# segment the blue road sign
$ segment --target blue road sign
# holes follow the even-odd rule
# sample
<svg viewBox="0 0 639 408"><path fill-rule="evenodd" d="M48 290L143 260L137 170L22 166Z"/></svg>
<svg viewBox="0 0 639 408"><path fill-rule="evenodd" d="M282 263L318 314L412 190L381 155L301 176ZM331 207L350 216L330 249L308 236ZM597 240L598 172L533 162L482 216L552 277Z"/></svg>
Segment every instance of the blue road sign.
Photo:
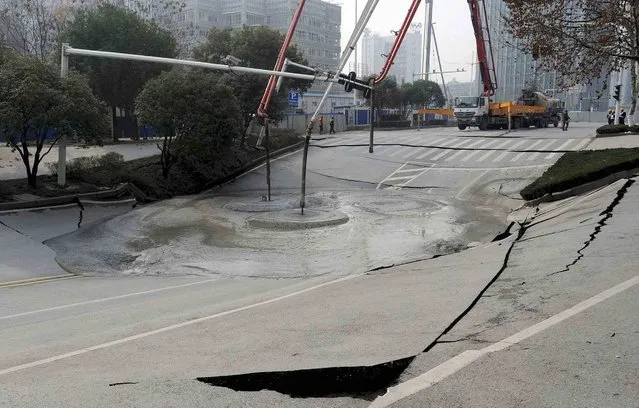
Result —
<svg viewBox="0 0 639 408"><path fill-rule="evenodd" d="M289 91L288 96L288 104L291 106L298 106L299 102L299 92L293 91Z"/></svg>

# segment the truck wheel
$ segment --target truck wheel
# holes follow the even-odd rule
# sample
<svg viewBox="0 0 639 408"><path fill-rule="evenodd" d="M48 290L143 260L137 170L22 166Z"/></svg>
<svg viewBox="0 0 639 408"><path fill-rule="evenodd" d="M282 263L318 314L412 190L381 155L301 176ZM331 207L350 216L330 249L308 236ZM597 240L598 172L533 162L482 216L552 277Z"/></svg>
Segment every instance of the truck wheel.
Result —
<svg viewBox="0 0 639 408"><path fill-rule="evenodd" d="M468 127L466 125L462 124L458 124L458 129L460 130L464 130Z"/></svg>
<svg viewBox="0 0 639 408"><path fill-rule="evenodd" d="M488 129L488 118L485 116L483 116L480 121L479 126L479 130L484 131Z"/></svg>

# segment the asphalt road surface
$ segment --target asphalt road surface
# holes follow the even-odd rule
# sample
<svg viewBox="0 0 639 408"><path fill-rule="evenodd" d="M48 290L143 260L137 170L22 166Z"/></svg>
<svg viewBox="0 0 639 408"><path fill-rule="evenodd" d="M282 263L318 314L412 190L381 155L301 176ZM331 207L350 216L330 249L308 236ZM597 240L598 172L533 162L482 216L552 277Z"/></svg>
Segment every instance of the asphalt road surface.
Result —
<svg viewBox="0 0 639 408"><path fill-rule="evenodd" d="M454 231L462 241L481 240L472 250L377 270L342 270L309 276L256 277L213 274L194 269L188 274L116 274L66 279L38 284L6 284L0 290L0 406L141 406L321 407L414 406L633 406L639 398L637 363L636 275L634 210L639 202L638 188L621 182L586 197L513 215L534 222L496 243L486 242L506 225L506 214L521 204L515 195L518 188L533 179L565 151L581 149L590 143L592 128L576 127L565 133L553 128L508 133L438 129L377 133L378 148L372 157L366 150L367 133L349 133L314 142L309 157L309 195L314 198L336 196L344 211L363 202L376 211L375 222L401 221L418 225L439 216L401 204L414 201L442 203L454 220L471 218L458 232L442 222L438 233ZM79 232L101 230L136 230L141 219L155 225L162 219L168 235L174 221L195 215L186 208L198 208L213 218L221 216L209 207L221 197L252 201L264 193L264 168L260 168L207 195L139 209L104 224L99 216ZM47 228L66 233L74 217L2 216L2 222L37 243L52 237ZM295 153L273 162L273 194L287 202L299 188L300 153ZM158 263L197 256L188 245L169 247L156 235L152 253ZM592 297L589 307L536 328L506 347L501 342ZM114 254L107 240L78 245L84 235L75 232L76 252ZM330 228L338 233L311 242L345 247L344 229ZM266 247L279 244L260 238L263 247L247 246L245 252L261 259ZM332 256L330 245L320 259L330 265L351 265ZM292 243L304 235L279 234ZM495 344L502 344L495 352L481 351ZM613 294L599 295L628 281ZM192 225L200 226L205 218L194 218ZM358 257L356 245L345 250ZM216 256L234 250L223 246ZM295 270L282 261L281 270ZM432 371L442 365L446 375Z"/></svg>

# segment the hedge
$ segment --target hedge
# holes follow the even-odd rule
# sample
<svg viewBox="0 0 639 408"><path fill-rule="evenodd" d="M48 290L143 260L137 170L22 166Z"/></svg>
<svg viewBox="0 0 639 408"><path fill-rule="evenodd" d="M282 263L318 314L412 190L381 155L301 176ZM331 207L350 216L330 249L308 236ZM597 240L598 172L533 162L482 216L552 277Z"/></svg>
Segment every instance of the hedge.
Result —
<svg viewBox="0 0 639 408"><path fill-rule="evenodd" d="M621 125L605 125L601 127L596 130L597 134L608 134L623 133L628 132L629 128L627 125L623 125L619 124Z"/></svg>
<svg viewBox="0 0 639 408"><path fill-rule="evenodd" d="M557 193L583 184L601 179L618 172L639 168L639 147L630 149L615 149L588 151L569 152L564 155L539 178L522 190L520 194L525 200L532 200L542 197L547 194Z"/></svg>

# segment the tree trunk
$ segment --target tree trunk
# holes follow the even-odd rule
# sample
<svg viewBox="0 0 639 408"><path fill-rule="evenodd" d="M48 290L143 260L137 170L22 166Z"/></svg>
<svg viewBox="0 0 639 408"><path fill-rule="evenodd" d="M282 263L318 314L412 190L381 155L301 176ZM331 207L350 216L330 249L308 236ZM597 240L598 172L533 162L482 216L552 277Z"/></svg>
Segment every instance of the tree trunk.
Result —
<svg viewBox="0 0 639 408"><path fill-rule="evenodd" d="M113 142L118 142L118 137L116 129L116 121L117 107L112 105L111 110L111 114L112 112L111 118L111 122L112 138Z"/></svg>
<svg viewBox="0 0 639 408"><path fill-rule="evenodd" d="M631 63L631 70L632 92L632 102L630 110L628 117L628 125L633 126L636 122L635 117L635 113L637 104L637 100L639 96L638 93L638 77L637 72L639 68L639 64L633 60Z"/></svg>

